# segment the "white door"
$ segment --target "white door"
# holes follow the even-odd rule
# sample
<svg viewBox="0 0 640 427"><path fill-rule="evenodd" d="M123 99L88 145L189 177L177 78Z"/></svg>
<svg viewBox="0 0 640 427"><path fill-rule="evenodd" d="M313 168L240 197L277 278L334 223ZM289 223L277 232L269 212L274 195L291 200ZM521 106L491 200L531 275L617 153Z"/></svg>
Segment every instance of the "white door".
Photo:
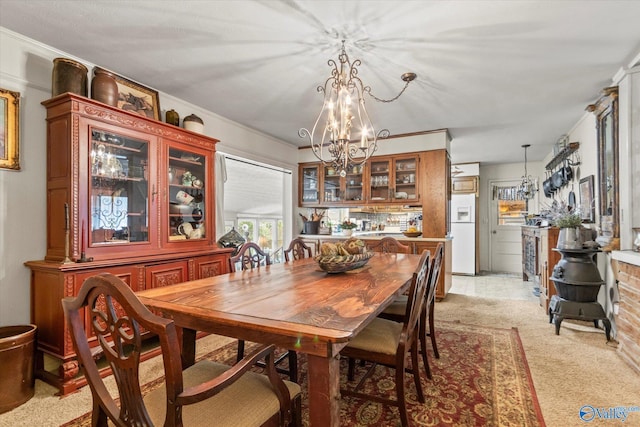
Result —
<svg viewBox="0 0 640 427"><path fill-rule="evenodd" d="M488 205L490 210L490 237L491 253L490 266L492 272L499 272L522 273L522 257L521 226L525 223L526 201L518 200L515 194L515 188L520 181L492 181L490 184L489 201Z"/></svg>

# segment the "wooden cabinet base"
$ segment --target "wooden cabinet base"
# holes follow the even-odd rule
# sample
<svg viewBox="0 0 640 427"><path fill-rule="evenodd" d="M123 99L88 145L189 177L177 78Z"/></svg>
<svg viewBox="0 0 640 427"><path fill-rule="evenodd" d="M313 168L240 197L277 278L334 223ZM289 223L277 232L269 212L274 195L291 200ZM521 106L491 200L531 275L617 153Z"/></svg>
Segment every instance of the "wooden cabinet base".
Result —
<svg viewBox="0 0 640 427"><path fill-rule="evenodd" d="M63 298L76 295L82 284L88 277L102 273L111 273L121 278L135 291L147 289L228 273L228 259L232 249L214 249L193 255L171 256L123 261L83 263L57 263L42 261L32 261L25 263L31 270L31 303L32 323L38 326L36 353L36 377L57 387L62 395L72 392L87 384L80 372L61 304ZM151 351L143 357L148 358L158 354ZM101 374L106 375L110 374L110 370L106 367ZM95 343L95 337L89 337L90 341ZM90 322L88 316L84 322Z"/></svg>

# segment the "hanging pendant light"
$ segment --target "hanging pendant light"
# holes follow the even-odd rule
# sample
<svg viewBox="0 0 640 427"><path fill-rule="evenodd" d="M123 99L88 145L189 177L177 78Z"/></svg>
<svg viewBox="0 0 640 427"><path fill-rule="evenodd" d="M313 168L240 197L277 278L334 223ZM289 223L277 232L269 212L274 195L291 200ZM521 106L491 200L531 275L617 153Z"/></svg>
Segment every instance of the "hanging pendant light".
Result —
<svg viewBox="0 0 640 427"><path fill-rule="evenodd" d="M527 150L530 144L525 144L521 146L525 149L525 169L524 174L522 177L522 181L517 191L519 198L524 200L528 200L533 198L535 194L538 190L537 186L537 182L528 174L527 169Z"/></svg>
<svg viewBox="0 0 640 427"><path fill-rule="evenodd" d="M345 50L345 40L342 40L342 47L336 63L332 58L327 62L332 69L330 77L325 81L324 85L318 86L317 91L324 94L323 106L310 132L307 128L301 128L298 133L301 138L308 137L314 154L324 165L331 166L342 176L346 176L346 171L362 164L376 151L378 139L387 138L390 134L389 130L383 129L376 132L375 128L369 117L363 95L367 93L378 102L391 102L397 99L406 89L410 82L417 77L415 73L405 73L400 77L406 84L398 95L388 100L378 98L372 94L370 86L365 86L359 76L359 72L357 68L362 62L358 59L351 62ZM354 139L351 138L354 130Z"/></svg>

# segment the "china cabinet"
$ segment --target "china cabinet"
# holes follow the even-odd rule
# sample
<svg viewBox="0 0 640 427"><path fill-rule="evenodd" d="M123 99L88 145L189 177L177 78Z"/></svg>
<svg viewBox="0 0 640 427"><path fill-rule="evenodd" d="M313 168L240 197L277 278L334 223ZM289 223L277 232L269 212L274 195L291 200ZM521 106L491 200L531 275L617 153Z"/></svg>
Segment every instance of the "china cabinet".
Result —
<svg viewBox="0 0 640 427"><path fill-rule="evenodd" d="M62 298L75 295L84 280L92 275L108 272L119 276L136 291L227 273L230 249L219 249L216 243L214 224L214 153L217 140L103 104L81 96L65 93L42 103L47 109L47 240L45 260L26 262L31 271L31 300L32 322L38 326L36 372L39 377L57 386L63 394L83 385L60 304Z"/></svg>

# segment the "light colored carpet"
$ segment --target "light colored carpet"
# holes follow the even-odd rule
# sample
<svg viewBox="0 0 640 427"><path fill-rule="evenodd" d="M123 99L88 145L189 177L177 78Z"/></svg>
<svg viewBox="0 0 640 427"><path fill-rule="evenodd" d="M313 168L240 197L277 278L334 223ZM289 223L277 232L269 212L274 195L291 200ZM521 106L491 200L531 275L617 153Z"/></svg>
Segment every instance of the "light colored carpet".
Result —
<svg viewBox="0 0 640 427"><path fill-rule="evenodd" d="M517 327L521 338L540 404L547 426L552 427L583 426L587 424L579 419L579 410L584 405L592 405L598 408L640 406L640 377L617 354L614 341L607 344L603 330L597 330L589 323L566 320L562 323L560 335L556 337L554 326L548 322L548 317L535 301L497 300L451 293L436 305L436 318L476 325L505 328ZM23 405L0 416L0 427L33 426L54 427L76 418L89 410L91 406L91 397L88 388L63 398L53 395L57 390L37 380L35 397ZM640 412L630 413L625 423L618 420L597 420L590 422L589 426L640 426ZM208 337L198 343L198 353L203 354L229 342L226 338ZM157 357L145 363L145 381L149 381L160 375L160 363Z"/></svg>
<svg viewBox="0 0 640 427"><path fill-rule="evenodd" d="M640 426L640 412L631 413L625 422L612 419L597 419L585 424L579 417L580 408L584 405L591 405L597 408L626 407L640 407L640 376L625 363L617 353L615 340L607 343L603 330L593 328L592 322L564 320L559 335L555 335L555 326L548 322L548 317L536 302L528 301L500 300L455 294L449 294L446 299L436 304L436 319L446 320L486 326L518 328L545 421L548 427L595 426Z"/></svg>

